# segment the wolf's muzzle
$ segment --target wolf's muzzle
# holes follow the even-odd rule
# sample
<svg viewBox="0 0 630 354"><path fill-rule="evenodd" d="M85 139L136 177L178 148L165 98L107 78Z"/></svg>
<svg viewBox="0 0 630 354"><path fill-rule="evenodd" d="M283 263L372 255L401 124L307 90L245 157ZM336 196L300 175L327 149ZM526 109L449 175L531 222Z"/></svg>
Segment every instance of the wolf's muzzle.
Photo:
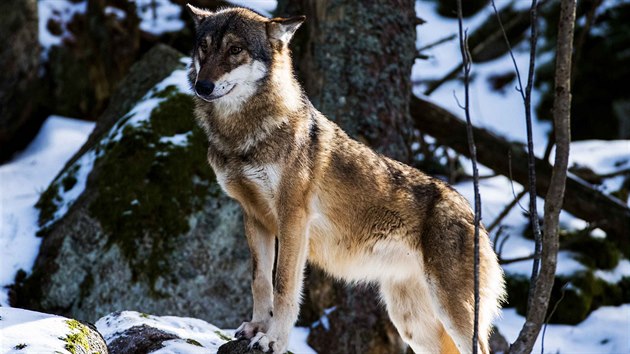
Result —
<svg viewBox="0 0 630 354"><path fill-rule="evenodd" d="M197 81L195 85L195 89L196 93L200 96L209 96L213 91L215 87L214 83L210 81L204 80L200 81Z"/></svg>

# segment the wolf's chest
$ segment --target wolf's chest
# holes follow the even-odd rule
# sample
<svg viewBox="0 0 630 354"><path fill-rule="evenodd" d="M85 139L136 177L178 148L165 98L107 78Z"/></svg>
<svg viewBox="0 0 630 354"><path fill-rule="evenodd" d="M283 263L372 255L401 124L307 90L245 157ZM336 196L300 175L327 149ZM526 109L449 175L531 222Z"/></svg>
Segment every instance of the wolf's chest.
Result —
<svg viewBox="0 0 630 354"><path fill-rule="evenodd" d="M225 192L232 197L237 199L242 202L247 202L243 199L257 198L261 198L271 206L273 201L277 199L282 172L281 167L277 164L260 164L258 165L248 165L236 166L220 169L215 169L217 180L220 185Z"/></svg>

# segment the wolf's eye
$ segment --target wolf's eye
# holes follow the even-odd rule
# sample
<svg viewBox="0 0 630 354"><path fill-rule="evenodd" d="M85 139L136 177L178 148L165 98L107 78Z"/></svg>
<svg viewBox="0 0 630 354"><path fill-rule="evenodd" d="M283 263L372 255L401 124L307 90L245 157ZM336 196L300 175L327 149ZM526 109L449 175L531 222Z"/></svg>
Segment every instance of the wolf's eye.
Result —
<svg viewBox="0 0 630 354"><path fill-rule="evenodd" d="M242 48L235 46L231 46L229 49L229 53L232 55L236 55L240 53L242 50Z"/></svg>
<svg viewBox="0 0 630 354"><path fill-rule="evenodd" d="M208 48L208 45L206 41L202 41L200 44L200 48L202 52L206 52Z"/></svg>

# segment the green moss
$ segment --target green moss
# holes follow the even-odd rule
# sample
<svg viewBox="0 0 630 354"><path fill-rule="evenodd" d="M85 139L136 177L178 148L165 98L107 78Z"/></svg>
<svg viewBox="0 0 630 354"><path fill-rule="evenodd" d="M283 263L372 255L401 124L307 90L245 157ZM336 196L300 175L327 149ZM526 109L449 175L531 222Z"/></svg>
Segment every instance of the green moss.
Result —
<svg viewBox="0 0 630 354"><path fill-rule="evenodd" d="M203 345L197 341L193 339L189 339L191 338L187 339L186 338L186 343L200 347L203 347Z"/></svg>
<svg viewBox="0 0 630 354"><path fill-rule="evenodd" d="M618 264L621 257L621 253L614 243L613 243L607 239L595 238L588 235L581 235L566 243L566 245L562 248L576 252L580 255L576 259L590 268L607 269L614 269Z"/></svg>
<svg viewBox="0 0 630 354"><path fill-rule="evenodd" d="M176 93L177 91L177 87L174 85L170 85L168 86L162 90L154 93L154 97L162 98L166 98Z"/></svg>
<svg viewBox="0 0 630 354"><path fill-rule="evenodd" d="M192 116L193 102L189 95L174 93L171 87L154 95L158 97L167 97L152 112L149 120L135 125L127 125L122 128L122 136L119 141L109 143L102 147L104 152L94 165L101 173L96 181L98 193L89 208L91 214L100 221L103 228L109 235L109 246L118 245L131 266L133 281L146 280L153 286L157 277L169 268L168 256L181 235L189 231L189 215L201 210L207 197L219 191L214 184L215 179L206 159L207 144L205 134L196 125ZM190 132L186 147L160 142L160 137Z"/></svg>
<svg viewBox="0 0 630 354"><path fill-rule="evenodd" d="M63 200L59 194L59 187L57 183L53 182L40 196L38 201L35 206L39 211L38 224L41 228L49 222L49 221L53 220L55 214L58 209L58 204ZM42 235L39 231L37 235Z"/></svg>
<svg viewBox="0 0 630 354"><path fill-rule="evenodd" d="M88 327L75 320L65 320L66 323L70 329L70 333L60 339L66 342L65 349L69 351L70 353L75 354L79 352L84 352L89 351L90 347L88 338L90 333ZM83 348L85 350L79 350L79 347Z"/></svg>
<svg viewBox="0 0 630 354"><path fill-rule="evenodd" d="M139 317L140 316L142 318L146 318L146 319L150 318L150 315L149 315L145 313L140 313Z"/></svg>
<svg viewBox="0 0 630 354"><path fill-rule="evenodd" d="M220 331L216 330L218 331L213 332L223 340L228 341L232 340L233 339Z"/></svg>

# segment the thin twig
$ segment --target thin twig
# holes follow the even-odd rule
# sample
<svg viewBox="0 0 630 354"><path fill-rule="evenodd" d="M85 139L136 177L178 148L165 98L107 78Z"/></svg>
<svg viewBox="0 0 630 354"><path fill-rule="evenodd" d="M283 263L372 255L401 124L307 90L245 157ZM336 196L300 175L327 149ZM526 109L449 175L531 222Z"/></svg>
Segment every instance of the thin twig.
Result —
<svg viewBox="0 0 630 354"><path fill-rule="evenodd" d="M489 226L487 229L488 232L491 232L509 213L513 208L527 192L523 190L508 204Z"/></svg>
<svg viewBox="0 0 630 354"><path fill-rule="evenodd" d="M456 38L458 34L454 34L447 36L438 40L434 42L419 48L417 51L420 52L430 49L444 43L452 40Z"/></svg>
<svg viewBox="0 0 630 354"><path fill-rule="evenodd" d="M507 46L509 54L513 63L514 68L517 76L517 80L518 86L517 90L521 95L522 99L525 100L525 96L523 90L523 88L520 71L516 62L511 45L507 36L507 33L505 29L499 13L494 0L492 0L491 4L492 6L498 22L505 42Z"/></svg>
<svg viewBox="0 0 630 354"><path fill-rule="evenodd" d="M538 216L537 207L535 155L534 154L531 103L531 94L534 78L538 31L538 24L537 0L532 0L530 15L531 17L530 21L531 25L530 54L527 84L525 90L525 113L527 133L528 160L529 182L530 210L530 221L532 225L535 243L535 256L532 269L530 292L530 297L534 293L539 270L540 257L542 250L542 238ZM532 304L528 300L528 312Z"/></svg>
<svg viewBox="0 0 630 354"><path fill-rule="evenodd" d="M502 265L504 265L519 262L527 260L531 260L534 259L535 255L533 254L531 254L527 256L513 258L511 259L507 259L499 258L499 263Z"/></svg>
<svg viewBox="0 0 630 354"><path fill-rule="evenodd" d="M473 171L474 201L474 301L474 324L472 342L472 354L478 354L479 314L479 304L480 300L479 289L479 239L481 216L481 202L479 190L479 175L477 163L476 147L474 140L472 124L470 114L469 89L472 61L471 54L468 47L468 36L463 27L462 0L457 0L457 6L458 20L459 40L463 66L465 101L464 109L467 125L467 137Z"/></svg>
<svg viewBox="0 0 630 354"><path fill-rule="evenodd" d="M552 310L547 317L544 324L543 329L541 340L541 354L544 354L544 348L545 338L547 326L551 318L555 313L559 305L564 298L566 293L566 289L569 284L569 281L562 286L561 291L561 296L556 302Z"/></svg>

